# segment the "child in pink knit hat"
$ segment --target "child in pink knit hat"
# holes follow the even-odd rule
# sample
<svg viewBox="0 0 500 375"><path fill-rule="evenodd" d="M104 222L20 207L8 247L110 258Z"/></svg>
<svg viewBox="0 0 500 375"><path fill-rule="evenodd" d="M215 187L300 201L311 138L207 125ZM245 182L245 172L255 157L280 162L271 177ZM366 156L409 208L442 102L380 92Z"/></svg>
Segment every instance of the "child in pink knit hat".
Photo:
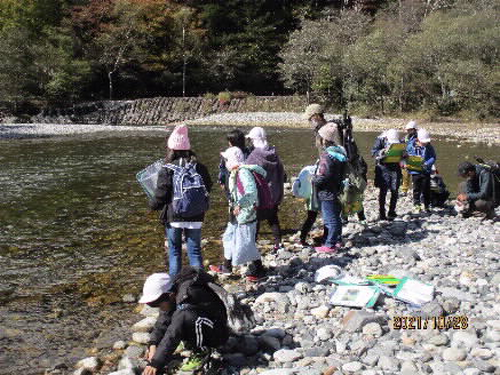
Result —
<svg viewBox="0 0 500 375"><path fill-rule="evenodd" d="M204 212L188 217L175 212L173 200L176 189L173 168L166 166L159 171L155 194L150 202L150 209L161 211L160 220L165 226L166 235L165 264L168 268L170 277L173 278L182 269L182 242L184 237L187 243L187 253L190 265L194 267L204 268L201 250L201 230L205 215ZM195 173L200 176L207 192L211 192L212 182L207 167L199 162L195 154L191 149L187 125L177 125L167 140L165 163L180 168L187 168L190 176Z"/></svg>
<svg viewBox="0 0 500 375"><path fill-rule="evenodd" d="M174 128L168 140L167 146L172 150L191 150L190 141L188 135L188 129L186 125L179 125Z"/></svg>

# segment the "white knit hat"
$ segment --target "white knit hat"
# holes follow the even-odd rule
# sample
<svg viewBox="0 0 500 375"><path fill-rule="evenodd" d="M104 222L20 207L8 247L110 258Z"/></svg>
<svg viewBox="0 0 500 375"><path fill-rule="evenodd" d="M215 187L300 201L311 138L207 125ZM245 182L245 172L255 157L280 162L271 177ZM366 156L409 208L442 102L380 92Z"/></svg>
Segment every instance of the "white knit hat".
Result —
<svg viewBox="0 0 500 375"><path fill-rule="evenodd" d="M405 128L407 130L414 129L418 129L418 127L416 121L412 120L409 122L408 122Z"/></svg>
<svg viewBox="0 0 500 375"><path fill-rule="evenodd" d="M389 130L385 132L385 137L386 135L387 141L391 144L400 143L400 140L399 135L396 129L389 129Z"/></svg>
<svg viewBox="0 0 500 375"><path fill-rule="evenodd" d="M422 128L423 129L419 129L417 133L417 138L419 142L423 143L427 143L431 142L430 134L429 134L427 130Z"/></svg>
<svg viewBox="0 0 500 375"><path fill-rule="evenodd" d="M239 147L234 146L227 149L223 152L221 152L221 156L225 159L225 163L226 167L229 171L233 169L235 167L242 164L244 161L244 155L242 151Z"/></svg>
<svg viewBox="0 0 500 375"><path fill-rule="evenodd" d="M150 303L155 301L163 294L169 292L172 283L170 278L167 273L154 273L147 278L144 285L143 290L143 294L138 303Z"/></svg>
<svg viewBox="0 0 500 375"><path fill-rule="evenodd" d="M255 127L251 129L251 131L244 137L248 138L253 139L266 139L267 136L265 130L261 127Z"/></svg>

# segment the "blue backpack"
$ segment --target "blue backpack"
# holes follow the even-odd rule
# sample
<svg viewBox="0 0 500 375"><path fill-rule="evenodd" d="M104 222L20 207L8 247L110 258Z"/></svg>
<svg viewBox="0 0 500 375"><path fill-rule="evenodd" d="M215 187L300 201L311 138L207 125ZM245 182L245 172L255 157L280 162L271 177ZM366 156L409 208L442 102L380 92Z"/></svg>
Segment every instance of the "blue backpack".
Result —
<svg viewBox="0 0 500 375"><path fill-rule="evenodd" d="M172 202L174 214L179 217L184 218L189 218L201 215L208 210L209 204L209 200L208 193L201 175L196 170L196 163L189 163L184 166L179 166L172 164L166 164L165 167L173 171L173 198Z"/></svg>

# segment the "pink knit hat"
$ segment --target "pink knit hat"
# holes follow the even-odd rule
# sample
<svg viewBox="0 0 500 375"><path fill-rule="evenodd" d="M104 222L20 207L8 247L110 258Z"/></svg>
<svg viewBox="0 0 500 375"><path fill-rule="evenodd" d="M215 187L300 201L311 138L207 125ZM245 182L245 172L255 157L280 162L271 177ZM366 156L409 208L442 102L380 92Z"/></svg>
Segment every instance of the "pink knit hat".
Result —
<svg viewBox="0 0 500 375"><path fill-rule="evenodd" d="M188 129L186 125L179 125L174 128L168 140L167 145L171 150L190 150L191 148L189 139L188 134Z"/></svg>

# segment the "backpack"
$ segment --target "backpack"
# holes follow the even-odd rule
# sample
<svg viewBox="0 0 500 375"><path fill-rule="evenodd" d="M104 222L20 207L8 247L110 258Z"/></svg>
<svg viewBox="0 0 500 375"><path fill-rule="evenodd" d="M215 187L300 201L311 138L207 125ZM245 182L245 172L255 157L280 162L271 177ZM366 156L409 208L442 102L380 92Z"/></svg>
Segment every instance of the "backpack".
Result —
<svg viewBox="0 0 500 375"><path fill-rule="evenodd" d="M227 320L228 327L235 333L240 333L247 332L254 328L256 324L253 312L248 305L242 303L232 294L228 292L221 286L214 282L214 278L202 269L195 267L184 267L178 275L174 278L172 288L177 293L176 302L179 306L183 304L187 301L196 308L203 309L203 303L199 303L191 297L196 293L190 293L193 288L203 288L215 298L218 298L217 302L224 306Z"/></svg>
<svg viewBox="0 0 500 375"><path fill-rule="evenodd" d="M312 185L310 179L315 173L317 169L317 165L311 165L309 166L305 166L300 172L298 176L294 181L292 187L292 192L295 197L306 199L311 199L312 193Z"/></svg>
<svg viewBox="0 0 500 375"><path fill-rule="evenodd" d="M496 207L500 206L500 163L494 161L488 160L490 161L485 161L481 158L475 156L476 160L478 161L479 165L487 170L492 174L493 182L493 196L494 206Z"/></svg>
<svg viewBox="0 0 500 375"><path fill-rule="evenodd" d="M166 164L165 167L173 171L173 199L172 201L174 214L179 217L184 218L189 218L201 215L209 209L209 202L208 193L202 177L196 170L196 163L189 163L184 166L179 166L172 164Z"/></svg>
<svg viewBox="0 0 500 375"><path fill-rule="evenodd" d="M268 183L262 175L256 172L251 171L253 176L256 184L258 195L258 200L256 208L258 210L265 210L273 208L273 203L272 194ZM243 195L245 194L244 187L240 179L238 174L236 178L237 182L237 188L239 193Z"/></svg>

